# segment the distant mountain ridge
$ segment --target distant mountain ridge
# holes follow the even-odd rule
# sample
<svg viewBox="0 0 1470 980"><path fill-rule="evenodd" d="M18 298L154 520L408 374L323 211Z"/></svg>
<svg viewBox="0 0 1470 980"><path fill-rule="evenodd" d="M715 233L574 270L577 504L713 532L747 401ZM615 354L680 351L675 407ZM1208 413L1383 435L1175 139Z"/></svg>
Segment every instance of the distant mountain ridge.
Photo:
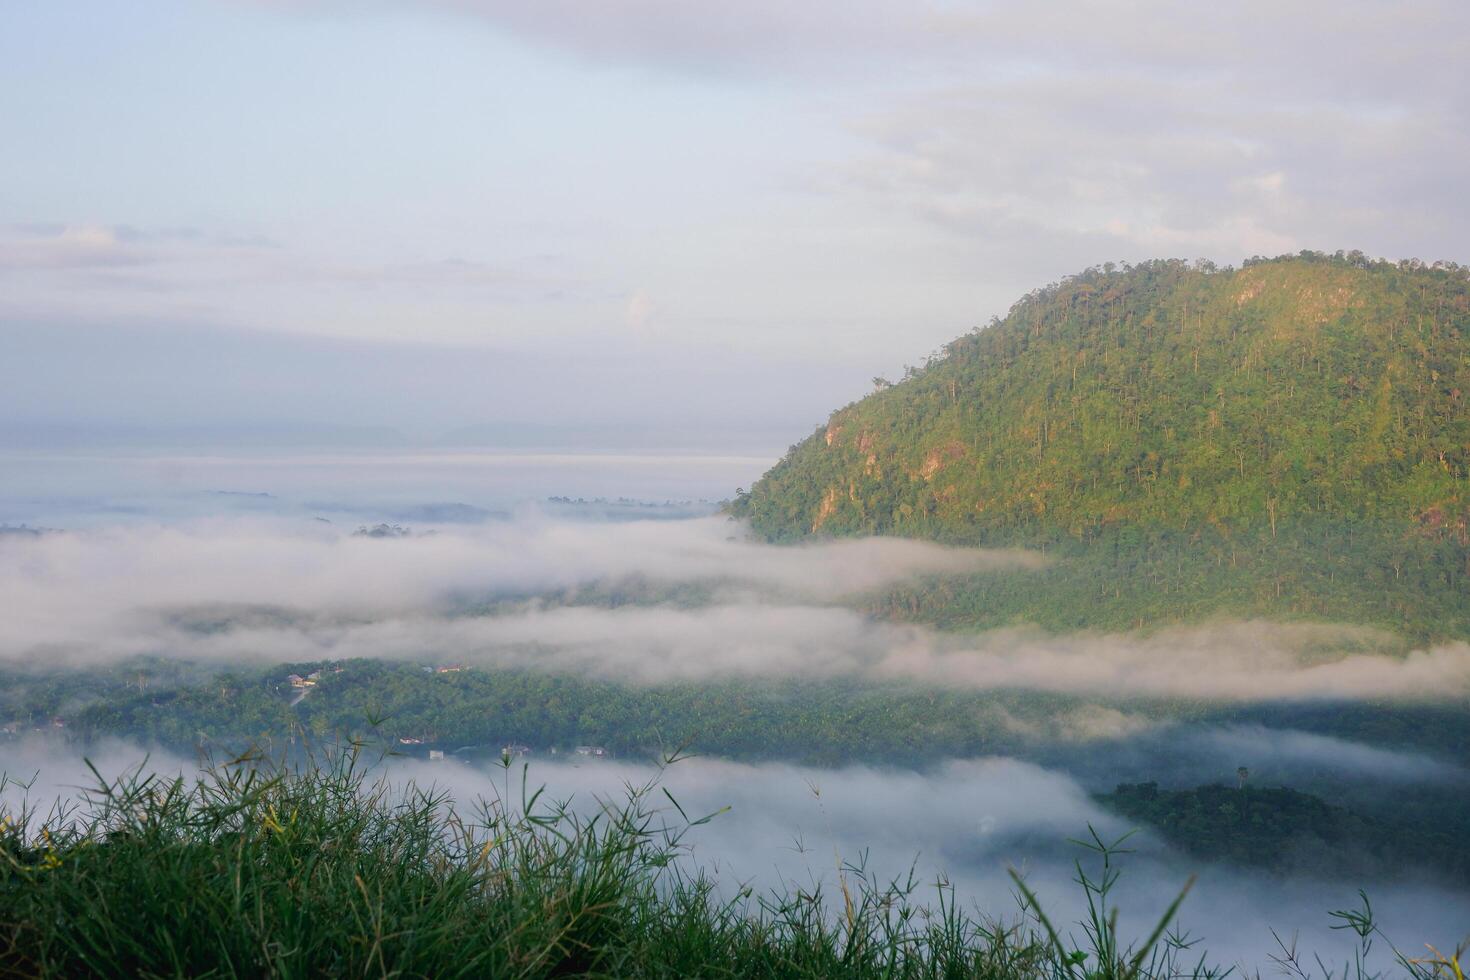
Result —
<svg viewBox="0 0 1470 980"><path fill-rule="evenodd" d="M1271 558L1268 603L1249 596L1199 604L1190 617L1221 610L1324 615L1339 591L1334 559L1346 561L1344 589L1366 587L1360 557L1399 583L1428 576L1446 604L1469 599L1470 441L1470 270L1452 263L1384 262L1352 254L1305 253L1223 269L1173 260L1094 268L1025 296L1005 317L954 341L926 366L837 411L732 505L768 540L791 541L814 535L895 534L963 544L1055 546L1074 556L1097 544L1113 549L1114 574L1147 565L1160 586L1159 543L1175 558L1192 546L1239 570L1242 555ZM1470 627L1424 623L1428 610L1385 608L1368 617L1432 635L1463 635ZM1284 595L1281 582L1300 585L1308 561L1324 562L1329 585ZM1175 586L1187 593L1191 583L1181 563Z"/></svg>

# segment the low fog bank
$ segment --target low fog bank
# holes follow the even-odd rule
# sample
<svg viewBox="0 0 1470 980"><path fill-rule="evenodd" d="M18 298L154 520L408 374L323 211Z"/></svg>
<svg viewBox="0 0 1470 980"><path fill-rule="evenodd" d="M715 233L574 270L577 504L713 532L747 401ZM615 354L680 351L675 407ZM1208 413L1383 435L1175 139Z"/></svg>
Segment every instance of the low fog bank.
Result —
<svg viewBox="0 0 1470 980"><path fill-rule="evenodd" d="M522 782L589 814L657 777L691 818L730 808L690 834L690 859L715 874L727 893L749 884L757 890L824 887L832 894L846 865L862 865L881 879L905 878L912 867L931 903L937 878L953 882L961 901L992 915L1014 918L1017 906L1007 867L1022 871L1055 920L1073 922L1083 913L1071 861L1089 856L1066 839L1086 835L1089 824L1106 840L1123 835L1131 826L1097 806L1078 782L1059 772L1007 758L953 760L923 773L866 767L820 770L780 764L750 765L697 757L676 763L659 774L653 767L614 762L530 763L529 769L396 759L387 764L392 780L446 789L467 813L477 797L518 808ZM1340 962L1349 950L1348 936L1332 930L1327 911L1355 905L1355 885L1366 887L1386 933L1408 952L1419 952L1427 941L1451 949L1470 923L1470 895L1426 884L1395 882L1328 882L1225 870L1180 856L1147 834L1131 838L1118 897L1125 934L1145 933L1191 872L1201 876L1184 906L1180 922L1219 963L1248 963L1270 972L1269 955L1278 951L1271 933L1298 938L1300 948ZM31 801L74 796L96 781L76 751L49 741L29 740L8 751L2 767L9 775L31 780ZM94 747L89 758L110 777L144 762L145 750L119 741ZM147 770L168 774L195 772L193 761L155 751L147 757ZM683 822L658 790L648 798L671 827ZM11 784L0 797L13 808L24 791Z"/></svg>
<svg viewBox="0 0 1470 980"><path fill-rule="evenodd" d="M1463 784L1470 782L1470 770L1417 753L1387 749L1314 733L1270 728L1260 725L1243 725L1218 729L1171 726L1161 737L1169 739L1176 752L1196 754L1202 758L1251 760L1251 769L1263 777L1292 782L1313 775L1355 777L1392 784L1432 783Z"/></svg>
<svg viewBox="0 0 1470 980"><path fill-rule="evenodd" d="M1374 631L1343 627L1240 622L1164 630L1149 635L1081 633L1058 636L1020 628L966 636L874 620L838 602L919 577L990 571L1021 575L1044 561L1032 552L948 548L909 540L875 538L776 548L753 541L740 523L718 516L681 520L581 521L532 512L484 524L447 523L376 538L323 522L240 516L0 537L0 590L11 609L0 637L0 663L100 664L142 654L239 664L357 657L454 659L470 665L535 668L637 683L741 677L856 678L978 690L1015 688L1121 697L1179 697L1234 701L1310 698L1441 698L1470 692L1470 645L1454 642L1399 657L1382 654ZM1119 720L1100 717L1078 723L1106 728Z"/></svg>
<svg viewBox="0 0 1470 980"><path fill-rule="evenodd" d="M586 523L530 514L519 520L479 527L409 528L387 540L330 526L235 519L201 520L173 526L113 527L81 532L15 536L0 553L0 575L8 586L29 588L28 598L51 602L63 601L66 590L88 590L105 610L187 608L193 605L226 602L356 616L413 611L448 612L455 598L523 594L637 577L666 584L707 581L776 589L794 597L831 599L892 584L915 575L1036 567L1042 559L1027 552L958 549L893 538L846 540L795 548L774 548L750 540L741 524L722 517L669 521Z"/></svg>
<svg viewBox="0 0 1470 980"><path fill-rule="evenodd" d="M144 747L126 740L111 738L100 740L83 749L59 738L32 736L18 741L4 743L0 756L0 806L15 815L23 800L29 805L37 818L44 820L56 810L57 803L63 808L75 806L89 792L101 789L103 780L110 782L139 770L163 778L192 777L199 772L203 759L187 759L175 752L155 747Z"/></svg>
<svg viewBox="0 0 1470 980"><path fill-rule="evenodd" d="M1290 787L1357 814L1395 821L1404 818L1406 799L1412 798L1429 824L1445 825L1424 808L1459 807L1470 784L1470 770L1451 761L1420 752L1384 748L1351 739L1259 724L1218 724L1158 719L1131 730L1088 739L1058 738L1043 732L1012 751L1038 764L1064 772L1092 791L1107 794L1121 784L1156 783L1163 790L1189 790L1213 784L1235 786L1239 767L1246 767L1250 787L1258 788ZM1058 712L1062 718L1113 711L1093 705ZM1291 712L1281 712L1282 725L1294 723ZM1432 865L1435 856L1425 853L1423 860Z"/></svg>

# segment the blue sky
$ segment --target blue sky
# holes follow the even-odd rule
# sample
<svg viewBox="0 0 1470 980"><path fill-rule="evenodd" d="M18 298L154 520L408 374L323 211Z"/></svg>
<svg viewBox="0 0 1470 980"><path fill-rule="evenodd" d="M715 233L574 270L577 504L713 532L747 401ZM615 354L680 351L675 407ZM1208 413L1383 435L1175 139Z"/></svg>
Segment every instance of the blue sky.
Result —
<svg viewBox="0 0 1470 980"><path fill-rule="evenodd" d="M1094 263L1164 256L1239 259L1311 247L1465 261L1470 182L1466 5L1452 1L1099 5L811 0L806 4L475 0L90 2L8 5L0 40L0 340L12 351L0 410L13 424L201 421L394 425L417 435L482 424L688 426L798 438L827 411L1006 307L1023 292ZM311 367L280 375L283 358Z"/></svg>

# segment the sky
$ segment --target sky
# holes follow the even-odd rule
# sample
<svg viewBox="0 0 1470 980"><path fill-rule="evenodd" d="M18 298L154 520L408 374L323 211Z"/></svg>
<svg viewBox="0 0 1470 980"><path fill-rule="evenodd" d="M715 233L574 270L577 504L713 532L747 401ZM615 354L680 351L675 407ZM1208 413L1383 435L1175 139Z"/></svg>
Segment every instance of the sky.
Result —
<svg viewBox="0 0 1470 980"><path fill-rule="evenodd" d="M1462 261L1470 257L1470 60L1462 57L1470 10L1461 0L1104 4L857 0L578 3L571 0L151 0L145 3L9 4L0 38L0 399L0 445L127 441L148 433L304 433L321 441L485 442L604 448L785 449L835 409L1046 283L1101 262L1201 256L1224 263L1307 248Z"/></svg>

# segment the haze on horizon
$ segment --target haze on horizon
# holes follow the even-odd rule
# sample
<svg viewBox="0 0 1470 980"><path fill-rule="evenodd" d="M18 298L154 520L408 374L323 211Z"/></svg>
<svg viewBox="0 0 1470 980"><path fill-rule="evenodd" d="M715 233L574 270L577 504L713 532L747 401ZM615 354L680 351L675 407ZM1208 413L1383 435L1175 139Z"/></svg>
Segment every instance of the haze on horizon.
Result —
<svg viewBox="0 0 1470 980"><path fill-rule="evenodd" d="M893 2L709 5L650 0L604 8L557 0L528 5L490 0L224 0L128 4L17 4L0 36L0 419L0 446L140 442L459 442L524 445L782 449L827 413L1043 284L1097 262L1171 256L1229 261L1308 248L1462 260L1470 198L1470 65L1460 51L1470 20L1464 3L1137 4L1124 14L1088 4Z"/></svg>

